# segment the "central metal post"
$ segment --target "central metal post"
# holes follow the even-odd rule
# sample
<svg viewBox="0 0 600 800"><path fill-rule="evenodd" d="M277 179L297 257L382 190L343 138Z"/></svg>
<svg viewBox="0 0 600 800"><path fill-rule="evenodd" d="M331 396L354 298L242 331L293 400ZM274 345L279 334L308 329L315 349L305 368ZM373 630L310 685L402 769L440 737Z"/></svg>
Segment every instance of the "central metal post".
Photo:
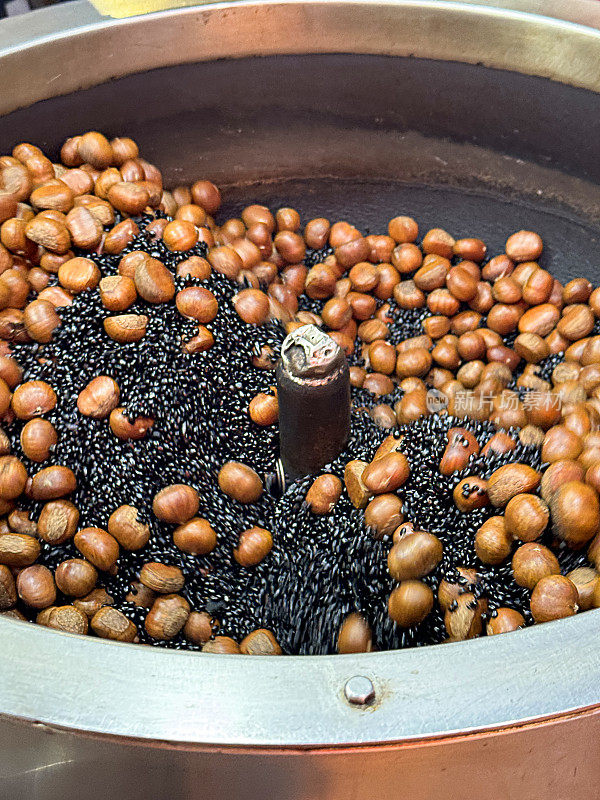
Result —
<svg viewBox="0 0 600 800"><path fill-rule="evenodd" d="M293 478L315 473L338 456L348 439L350 428L350 409L351 405L349 368L344 352L334 340L314 325L305 325L289 334L283 342L280 360L276 369L279 407L279 429L281 458L286 474Z"/></svg>

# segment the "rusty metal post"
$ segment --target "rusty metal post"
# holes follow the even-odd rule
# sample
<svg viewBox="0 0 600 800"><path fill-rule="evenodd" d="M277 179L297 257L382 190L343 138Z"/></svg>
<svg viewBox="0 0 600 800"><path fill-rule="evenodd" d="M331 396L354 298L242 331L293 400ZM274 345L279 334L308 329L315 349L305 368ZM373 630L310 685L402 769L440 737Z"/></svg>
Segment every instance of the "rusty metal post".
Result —
<svg viewBox="0 0 600 800"><path fill-rule="evenodd" d="M334 340L314 325L305 325L289 334L282 345L280 361L276 369L278 391L280 444L281 458L286 474L293 478L314 473L338 456L347 441L350 428L350 392L349 369L345 354Z"/></svg>

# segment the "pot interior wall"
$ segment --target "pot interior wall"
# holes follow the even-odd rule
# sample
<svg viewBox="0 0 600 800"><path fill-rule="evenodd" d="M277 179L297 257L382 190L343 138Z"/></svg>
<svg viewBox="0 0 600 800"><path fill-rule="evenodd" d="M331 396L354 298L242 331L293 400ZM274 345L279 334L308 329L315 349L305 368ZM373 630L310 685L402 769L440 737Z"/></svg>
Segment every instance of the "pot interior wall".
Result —
<svg viewBox="0 0 600 800"><path fill-rule="evenodd" d="M367 232L387 233L387 220L398 214L408 214L416 219L423 234L432 227L442 227L456 237L477 236L485 241L491 254L502 253L508 234L523 228L538 231L544 240L543 266L564 282L576 277L586 276L595 284L599 283L598 258L600 251L600 227L553 203L511 196L508 190L503 191L475 190L453 185L438 185L379 180L327 178L291 179L228 188L222 213L228 217L237 215L248 202L259 202L274 208L290 205L299 210L304 220L317 216L349 220Z"/></svg>
<svg viewBox="0 0 600 800"><path fill-rule="evenodd" d="M0 145L4 153L18 141L29 140L56 154L65 137L92 127L113 135L127 133L138 141L145 156L162 167L168 187L206 176L224 186L225 213L234 213L249 199L272 205L293 205L305 214L347 218L375 232L384 232L387 218L400 212L416 216L423 229L437 224L448 228L454 235L481 235L493 251L500 251L508 232L524 227L540 231L547 245L543 263L563 280L580 274L593 279L600 236L600 166L596 151L600 130L598 95L539 78L463 64L415 59L340 54L251 58L181 65L129 76L81 92L47 100L0 118Z"/></svg>

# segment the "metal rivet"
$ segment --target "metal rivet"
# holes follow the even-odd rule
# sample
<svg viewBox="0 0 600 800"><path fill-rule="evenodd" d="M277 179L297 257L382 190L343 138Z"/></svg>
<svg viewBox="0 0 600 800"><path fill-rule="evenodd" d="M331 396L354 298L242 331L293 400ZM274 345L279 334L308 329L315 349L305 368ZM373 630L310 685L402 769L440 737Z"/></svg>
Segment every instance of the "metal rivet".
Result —
<svg viewBox="0 0 600 800"><path fill-rule="evenodd" d="M372 681L368 678L364 676L354 676L347 681L344 688L344 693L348 702L354 705L365 705L371 703L375 697L375 690Z"/></svg>

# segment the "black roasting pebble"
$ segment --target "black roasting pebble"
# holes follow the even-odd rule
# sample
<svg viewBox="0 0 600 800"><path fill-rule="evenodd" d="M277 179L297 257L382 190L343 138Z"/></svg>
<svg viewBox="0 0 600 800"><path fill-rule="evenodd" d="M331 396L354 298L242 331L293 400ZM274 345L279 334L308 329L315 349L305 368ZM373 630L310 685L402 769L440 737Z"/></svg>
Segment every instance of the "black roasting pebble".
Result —
<svg viewBox="0 0 600 800"><path fill-rule="evenodd" d="M375 540L364 526L363 515L343 495L330 515L321 518L310 513L302 502L312 479L304 479L290 487L276 508L274 522L274 547L271 556L250 572L242 591L236 592L222 622L237 638L257 627L257 614L261 625L273 629L285 653L316 654L335 652L337 634L345 616L356 609L364 614L371 626L377 648L386 649L442 642L446 637L442 613L436 609L422 624L401 632L387 616L387 601L394 584L387 571L387 556L391 542ZM457 566L475 567L482 577L475 593L487 597L490 611L504 604L520 609L530 622L528 607L529 594L514 583L509 564L496 567L482 565L475 556L473 544L476 529L495 511L488 506L467 514L460 513L452 501L452 489L462 478L474 473L487 477L497 468L518 459L539 467L539 449L518 444L513 454L472 457L466 469L448 478L439 474L438 465L447 441L446 431L457 424L470 429L482 444L496 431L492 424L432 416L398 430L404 436L401 447L411 464L410 476L400 493L403 499L405 518L419 528L435 533L445 545L442 563L425 581L436 592L441 578L456 579ZM366 415L356 419L347 448L328 469L342 477L345 463L352 458L369 459L387 433L379 430Z"/></svg>
<svg viewBox="0 0 600 800"><path fill-rule="evenodd" d="M413 309L403 309L392 299L388 301L390 308L388 314L393 320L389 323L390 335L390 341L395 344L423 333L422 324L423 320L432 315L427 308Z"/></svg>
<svg viewBox="0 0 600 800"><path fill-rule="evenodd" d="M304 260L304 264L309 269L319 263L323 262L327 256L332 255L334 250L329 244L328 246L318 249L307 248Z"/></svg>
<svg viewBox="0 0 600 800"><path fill-rule="evenodd" d="M227 459L243 460L261 473L272 470L276 459L277 431L256 427L247 414L248 401L259 391L267 391L274 382L274 373L251 368L250 362L255 346L270 345L277 354L285 332L273 322L258 329L241 322L230 302L238 287L216 272L204 284L213 291L221 306L218 317L209 326L215 337L215 344L209 352L190 356L181 352L181 342L194 334L196 325L181 318L173 303L153 306L139 300L130 310L149 315L148 333L139 344L118 345L105 334L101 323L107 314L95 290L78 295L71 306L60 310L62 323L50 345L16 345L13 353L24 369L25 379L47 380L56 390L59 398L56 409L48 417L59 431L59 441L47 464L71 464L78 478L78 488L71 499L81 511L80 526L106 527L109 514L122 503L136 506L152 528L152 539L142 553L122 553L116 577L103 575L101 582L120 604L143 563L154 558L183 567L193 599L194 575L208 561L183 554L172 544L172 530L151 513L152 498L160 488L174 482L188 482L199 490L203 503L199 512L215 526L221 543L213 558L229 558L232 545L241 530L266 518L273 500L268 494L248 511L222 495L215 481L218 470ZM121 390L121 402L131 419L141 415L155 417L155 424L144 440L124 443L113 436L106 421L81 416L76 409L77 395L98 373L113 376ZM174 270L179 262L193 254L206 255L204 244L184 254L174 254L143 232L126 250L146 250ZM15 451L33 474L40 467L24 458L18 441L23 424L17 420L7 429ZM43 553L41 560L54 566L76 552L72 544ZM120 256L93 256L104 275L116 273ZM176 279L177 289L197 281ZM36 518L42 505L30 503Z"/></svg>
<svg viewBox="0 0 600 800"><path fill-rule="evenodd" d="M15 345L14 352L28 379L48 380L60 399L49 417L59 431L59 441L47 464L70 464L78 477L78 487L72 498L81 513L80 526L106 527L109 515L121 504L134 505L151 529L151 539L143 551L121 553L117 575L101 574L100 583L137 627L142 644L196 650L181 634L168 643L152 640L143 628L147 612L125 599L144 562L155 560L182 568L186 578L183 594L195 610L206 610L220 620L219 632L240 639L258 626L272 629L286 654L335 653L338 630L347 613L358 610L368 618L378 650L443 642L446 636L442 613L437 608L418 626L402 631L387 616L387 601L394 584L386 569L391 540L377 541L364 526L364 512L354 509L344 492L330 516L314 516L303 501L312 479L294 482L278 500L268 491L253 505L243 506L221 493L215 477L227 460L242 460L263 475L273 476L277 455L277 430L253 425L246 411L254 394L274 385L274 373L251 367L252 354L268 345L277 357L285 332L275 322L256 328L240 321L230 301L239 287L215 272L205 283L219 300L219 316L209 325L216 342L205 354L185 355L180 344L195 333L195 325L179 316L173 303L151 306L139 300L131 310L149 315L148 333L138 344L119 345L106 336L101 323L106 315L96 290L78 295L71 306L60 310L62 324L49 345ZM514 583L509 563L494 568L480 564L472 544L477 527L495 511L488 506L464 515L455 508L451 491L462 478L475 473L487 478L497 467L516 459L540 467L539 449L520 445L508 455L473 456L464 471L445 478L437 468L446 443L446 431L455 424L469 428L482 444L496 431L492 424L432 416L398 430L404 437L401 446L411 464L411 475L401 491L406 519L440 537L445 548L442 563L424 580L435 592L442 577L458 581L457 566L476 567L481 577L474 593L487 597L490 615L503 604L520 610L530 623L529 594ZM205 557L182 554L172 543L172 527L155 519L151 509L153 495L163 486L180 481L195 486L201 499L199 515L207 518L218 534L217 548ZM107 422L80 416L75 406L79 391L99 373L116 379L128 417L152 416L156 422L144 440L124 443L113 436ZM352 430L345 450L327 469L343 478L344 464L353 458L369 460L387 433L376 426L366 411L381 401L392 404L403 395L400 389L380 400L362 389L353 389ZM255 524L273 531L274 543L272 553L253 569L241 568L231 556L240 532ZM185 253L172 253L143 230L150 217L140 219L141 234L124 251L143 250L162 260L173 271L189 255L206 255L203 243ZM391 300L390 341L394 344L421 333L427 310L403 311ZM40 562L54 569L66 558L79 555L72 542L56 547L43 544ZM96 261L103 275L115 274L121 256L84 254ZM563 573L586 561L585 557L566 548L558 553ZM15 454L23 458L18 438L23 424L15 421L7 428ZM299 307L319 314L324 303L302 296ZM332 250L308 251L305 264L312 267ZM561 357L552 356L539 366L546 379ZM28 507L36 519L42 505L31 501ZM198 281L176 279L177 289ZM40 466L23 459L32 475ZM359 352L350 360L360 364Z"/></svg>

